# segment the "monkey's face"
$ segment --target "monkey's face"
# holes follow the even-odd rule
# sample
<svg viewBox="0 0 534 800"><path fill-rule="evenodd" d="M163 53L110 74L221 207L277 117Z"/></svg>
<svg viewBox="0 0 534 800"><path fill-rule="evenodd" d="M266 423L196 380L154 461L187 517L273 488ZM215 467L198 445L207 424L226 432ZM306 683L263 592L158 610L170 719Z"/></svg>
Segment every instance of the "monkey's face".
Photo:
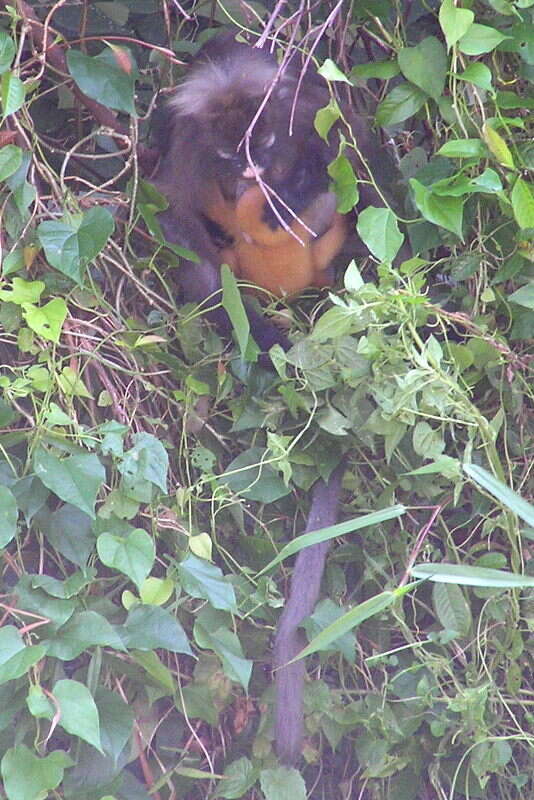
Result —
<svg viewBox="0 0 534 800"><path fill-rule="evenodd" d="M209 140L206 144L205 151L211 162L210 167L212 174L226 178L254 178L255 174L262 174L270 169L276 152L277 135L269 119L269 115L266 109L255 122L251 131L249 129L257 111L258 102L244 102L240 97L241 104L221 103L206 117L206 129Z"/></svg>

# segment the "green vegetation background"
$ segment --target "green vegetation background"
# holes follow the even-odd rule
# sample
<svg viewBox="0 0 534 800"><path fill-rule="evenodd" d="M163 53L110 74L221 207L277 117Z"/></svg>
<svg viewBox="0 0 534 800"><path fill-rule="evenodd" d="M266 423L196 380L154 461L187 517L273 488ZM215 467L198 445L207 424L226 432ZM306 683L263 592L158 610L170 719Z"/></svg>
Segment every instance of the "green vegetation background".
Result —
<svg viewBox="0 0 534 800"><path fill-rule="evenodd" d="M95 3L0 2L0 565L0 796L12 800L55 798L135 800L183 798L361 798L365 800L520 800L534 795L533 710L533 466L534 209L533 164L534 0L397 4L384 0L313 4L221 2L179 4L170 0L114 0ZM343 99L350 83L366 101L400 165L399 206L367 209L357 220L370 257L355 256L333 293L308 293L285 312L293 349L273 352L274 371L242 358L251 352L234 280L226 274L224 302L236 321L236 344L224 342L202 321L202 310L179 303L180 249L166 246L156 223L163 201L147 182L154 96L176 82L201 42L221 27L261 34L266 24L283 50L321 34L313 55L323 76ZM309 487L334 466L347 453L342 520L348 521L330 554L322 599L308 623L311 680L306 695L306 741L300 773L277 766L271 740L270 645L292 565L283 546L303 531ZM330 173L345 210L357 200L357 182L346 155L357 143L346 128ZM316 124L324 136L340 110L333 100ZM406 237L416 257L394 259Z"/></svg>

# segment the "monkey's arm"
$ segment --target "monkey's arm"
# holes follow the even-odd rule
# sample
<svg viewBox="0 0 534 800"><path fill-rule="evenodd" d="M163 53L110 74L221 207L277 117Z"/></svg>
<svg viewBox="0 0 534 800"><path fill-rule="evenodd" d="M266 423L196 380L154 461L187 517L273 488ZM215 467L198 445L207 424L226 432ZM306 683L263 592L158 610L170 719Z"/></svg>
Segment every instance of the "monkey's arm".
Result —
<svg viewBox="0 0 534 800"><path fill-rule="evenodd" d="M330 542L326 541L306 548L298 553L293 572L289 596L279 622L275 638L273 660L275 671L275 749L280 762L288 766L294 765L300 756L303 732L303 695L305 672L305 660L301 659L289 665L286 664L297 655L307 642L299 628L303 620L312 613L319 596L320 586ZM307 533L335 524L338 516L343 465L338 465L326 483L320 479L313 488L311 506L306 527Z"/></svg>
<svg viewBox="0 0 534 800"><path fill-rule="evenodd" d="M328 230L312 242L311 247L313 260L315 271L315 285L322 286L333 284L333 269L331 265L334 259L342 249L348 234L348 220L346 216L336 213Z"/></svg>

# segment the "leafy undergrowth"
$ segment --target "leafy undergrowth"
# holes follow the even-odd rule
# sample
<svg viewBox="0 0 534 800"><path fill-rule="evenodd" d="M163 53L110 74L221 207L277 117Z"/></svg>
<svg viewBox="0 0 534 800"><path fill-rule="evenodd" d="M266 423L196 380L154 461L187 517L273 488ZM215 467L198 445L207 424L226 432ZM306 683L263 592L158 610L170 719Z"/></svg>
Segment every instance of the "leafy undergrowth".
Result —
<svg viewBox="0 0 534 800"><path fill-rule="evenodd" d="M517 800L534 795L532 654L534 510L532 506L533 402L531 341L534 330L532 136L534 33L530 3L501 0L474 8L412 6L403 19L388 2L342 9L343 37L325 37L314 52L333 88L349 81L379 99L376 116L396 148L404 183L402 208L366 210L357 225L372 257L351 262L335 292L302 297L284 317L294 346L287 354L275 348L272 370L246 361L247 335L234 282L225 275L225 302L237 323L236 345L223 341L202 322L202 312L177 298L179 253L164 244L154 218L162 200L141 180L153 94L160 79L167 86L180 75L175 57L194 51L207 32L212 6L186 18L175 2L48 4L1 4L0 25L0 176L2 271L0 290L0 518L2 626L0 630L0 794L10 800L50 797L131 800L177 798L346 798L412 800L475 798ZM306 624L310 645L305 744L300 773L278 768L272 744L270 648L292 564L279 551L304 529L308 491L319 475L325 478L344 455L343 530L329 556L322 600ZM332 173L346 204L357 188L342 149ZM254 29L269 13L257 3L258 18L236 5L233 20ZM333 8L321 2L301 25L325 23ZM405 234L417 258L394 260ZM317 122L325 136L335 108ZM228 22L218 5L214 19Z"/></svg>

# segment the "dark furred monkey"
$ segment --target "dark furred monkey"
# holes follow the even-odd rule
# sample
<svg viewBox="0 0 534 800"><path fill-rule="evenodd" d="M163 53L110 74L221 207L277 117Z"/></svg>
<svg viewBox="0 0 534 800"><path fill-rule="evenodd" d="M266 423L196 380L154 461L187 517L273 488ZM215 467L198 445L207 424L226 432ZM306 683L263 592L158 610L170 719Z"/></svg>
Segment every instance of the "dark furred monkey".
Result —
<svg viewBox="0 0 534 800"><path fill-rule="evenodd" d="M191 249L217 267L225 261L244 278L282 297L310 286L328 284L324 274L346 238L346 228L335 209L335 196L328 192L327 166L336 152L318 137L313 127L316 111L330 100L327 87L318 77L305 79L297 95L292 133L288 130L299 78L298 70L288 67L278 79L279 66L271 54L235 42L230 36L220 36L203 48L189 73L168 104L169 128L163 157L154 182L169 200L170 207L161 218L167 238ZM272 196L273 211L254 177L259 174ZM244 137L269 91L269 97L253 126L247 148ZM187 277L187 284L194 280L195 269ZM296 235L281 226L280 217ZM195 300L194 286L187 293ZM332 231L322 243L318 242L333 227ZM273 278L273 272L286 279Z"/></svg>
<svg viewBox="0 0 534 800"><path fill-rule="evenodd" d="M279 295L330 282L329 264L346 237L346 222L335 210L335 198L328 190L327 166L336 154L313 130L315 112L329 102L329 90L317 76L304 79L297 94L292 135L288 129L299 79L298 69L288 68L277 78L279 68L273 55L238 43L225 36L213 40L202 52L169 104L169 125L155 184L168 197L169 207L160 217L167 239L197 252L202 262L187 269L184 276L186 296L199 302L220 291L219 266L226 261L240 275ZM299 627L317 603L328 546L320 543L298 553L289 595L275 639L275 746L279 759L287 766L296 763L301 751L304 662L286 666L303 646ZM307 532L336 522L343 469L336 469L327 483L319 479L313 488ZM248 311L252 333L260 346L267 349L276 342L286 345L285 337L266 318ZM291 236L265 201L253 173L259 174L272 191L277 212L301 239L304 247ZM225 335L232 331L224 309L212 309L208 315ZM243 139L268 91L272 92L252 130L248 151L256 168L251 169ZM295 221L276 200L277 194L300 219ZM302 221L316 232L316 239L302 225ZM370 136L362 130L362 148Z"/></svg>

